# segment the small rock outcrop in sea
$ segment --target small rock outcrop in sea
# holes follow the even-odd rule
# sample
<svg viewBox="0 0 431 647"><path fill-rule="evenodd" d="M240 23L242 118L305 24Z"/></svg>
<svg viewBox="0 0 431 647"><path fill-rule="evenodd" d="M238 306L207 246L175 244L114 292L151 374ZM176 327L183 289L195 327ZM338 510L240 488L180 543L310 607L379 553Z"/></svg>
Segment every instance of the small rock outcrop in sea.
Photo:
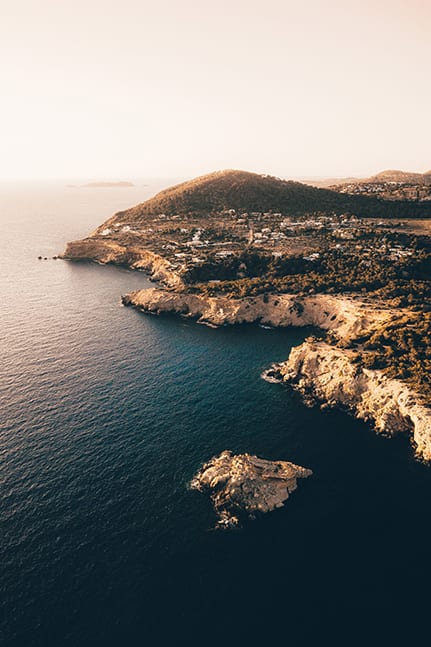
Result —
<svg viewBox="0 0 431 647"><path fill-rule="evenodd" d="M311 470L286 461L272 461L263 459L247 454L234 455L226 450L203 465L191 482L191 488L204 492L209 492L210 497L219 518L218 527L230 527L238 524L241 516L253 517L258 512L268 512L282 506L284 502L297 487L297 478L305 478L312 475Z"/></svg>

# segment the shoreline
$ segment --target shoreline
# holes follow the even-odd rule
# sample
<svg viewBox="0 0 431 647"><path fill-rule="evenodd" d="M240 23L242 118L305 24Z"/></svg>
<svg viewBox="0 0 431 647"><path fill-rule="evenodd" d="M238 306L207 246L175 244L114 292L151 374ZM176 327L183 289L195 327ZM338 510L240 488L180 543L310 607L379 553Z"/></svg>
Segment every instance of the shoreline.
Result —
<svg viewBox="0 0 431 647"><path fill-rule="evenodd" d="M67 244L64 252L57 257L63 260L75 262L86 261L95 262L102 265L111 264L123 266L133 269L146 272L151 280L157 281L168 287L177 289L183 287L183 282L175 271L170 262L158 254L136 244L131 246L126 243L122 244L112 240L105 240L91 236L81 240L72 241Z"/></svg>
<svg viewBox="0 0 431 647"><path fill-rule="evenodd" d="M103 264L115 264L146 272L150 279L164 286L139 290L123 295L120 302L125 306L131 306L148 314L174 314L211 328L254 322L263 327L314 327L329 335L335 343L340 342L344 346L379 325L388 323L400 316L400 311L380 303L367 303L356 295L332 295L321 293L304 296L283 293L237 298L222 296L205 296L184 291L184 284L169 261L158 254L142 247L123 244L90 236L86 239L69 243L60 258L76 262L86 260ZM391 436L402 432L410 437L417 459L431 462L431 409L421 403L421 396L405 382L386 376L382 370L362 368L355 358L353 352L325 342L307 341L292 349L285 362L267 369L261 376L268 381L283 383L300 392L308 403L313 401L325 407L338 407L371 424L376 432ZM378 390L379 398L373 396ZM317 352L316 344L321 344Z"/></svg>
<svg viewBox="0 0 431 647"><path fill-rule="evenodd" d="M320 403L325 407L339 408L370 424L376 432L390 437L399 434L408 435L414 447L415 457L426 462L431 461L431 409L422 403L419 395L405 382L386 376L382 370L370 369L361 366L354 351L331 345L326 342L308 338L305 342L293 348L285 362L274 365L263 372L262 378L272 382L281 382L296 390L309 402ZM371 305L352 297L320 294L301 297L285 294L250 297L235 299L224 297L209 297L157 288L151 288L132 292L121 297L123 304L151 314L177 314L214 328L243 323L255 323L277 327L302 327L311 326L330 333L337 340L345 343L379 323L388 322L400 312L381 305Z"/></svg>

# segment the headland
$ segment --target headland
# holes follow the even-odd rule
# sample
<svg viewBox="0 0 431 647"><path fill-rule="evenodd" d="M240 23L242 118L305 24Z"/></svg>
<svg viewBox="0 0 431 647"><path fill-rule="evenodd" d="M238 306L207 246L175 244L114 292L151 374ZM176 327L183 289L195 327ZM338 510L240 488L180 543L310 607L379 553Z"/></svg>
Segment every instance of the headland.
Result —
<svg viewBox="0 0 431 647"><path fill-rule="evenodd" d="M431 251L431 203L426 197L411 199L411 193L375 197L346 192L344 185L327 190L240 171L223 171L167 189L145 203L114 215L85 239L69 243L62 257L66 259L118 264L142 270L166 287L134 292L123 296L123 303L151 313L175 313L214 327L255 322L272 326L312 326L316 331L315 338L292 350L289 360L265 372L265 378L291 385L306 397L326 406L339 406L372 424L376 431L389 435L408 433L418 458L431 461Z"/></svg>

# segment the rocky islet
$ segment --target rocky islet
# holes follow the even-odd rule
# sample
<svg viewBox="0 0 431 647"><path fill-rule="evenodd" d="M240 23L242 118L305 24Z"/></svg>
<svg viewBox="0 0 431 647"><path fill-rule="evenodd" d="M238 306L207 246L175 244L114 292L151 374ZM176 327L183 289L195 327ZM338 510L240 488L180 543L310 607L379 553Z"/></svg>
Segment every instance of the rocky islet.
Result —
<svg viewBox="0 0 431 647"><path fill-rule="evenodd" d="M269 512L277 508L282 507L293 491L297 489L297 479L312 476L311 470L286 461L270 461L248 454L235 455L226 450L219 455L213 458L202 466L191 482L190 487L201 492L208 492L218 517L218 526L227 528L238 525L242 517L254 518L256 514Z"/></svg>

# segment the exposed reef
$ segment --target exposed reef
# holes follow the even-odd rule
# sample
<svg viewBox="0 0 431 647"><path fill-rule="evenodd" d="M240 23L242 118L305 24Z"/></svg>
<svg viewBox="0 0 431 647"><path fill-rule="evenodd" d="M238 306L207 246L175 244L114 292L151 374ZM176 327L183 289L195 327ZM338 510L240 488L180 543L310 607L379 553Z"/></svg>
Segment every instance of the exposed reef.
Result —
<svg viewBox="0 0 431 647"><path fill-rule="evenodd" d="M229 451L224 451L218 456L213 458L202 467L193 479L190 485L192 489L209 493L219 519L217 526L224 527L230 527L238 524L242 516L254 517L257 512L265 513L283 506L284 502L297 487L297 478L306 478L312 475L311 470L286 461L269 461L248 454L234 455Z"/></svg>

